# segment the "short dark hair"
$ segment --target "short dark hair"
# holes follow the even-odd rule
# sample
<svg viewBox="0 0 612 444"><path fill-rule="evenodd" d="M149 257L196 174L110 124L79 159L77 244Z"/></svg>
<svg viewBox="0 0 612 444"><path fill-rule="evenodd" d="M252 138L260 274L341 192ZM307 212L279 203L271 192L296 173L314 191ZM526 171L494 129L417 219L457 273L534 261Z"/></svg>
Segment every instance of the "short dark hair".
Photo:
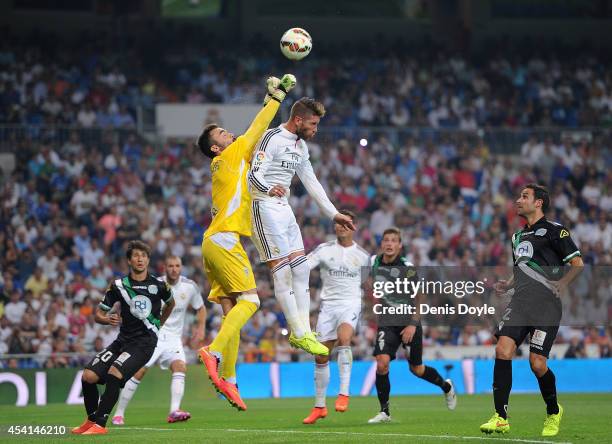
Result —
<svg viewBox="0 0 612 444"><path fill-rule="evenodd" d="M127 243L126 256L129 261L132 256L134 250L138 250L143 251L150 259L151 253L151 249L149 245L144 242L140 240L134 240Z"/></svg>
<svg viewBox="0 0 612 444"><path fill-rule="evenodd" d="M303 118L311 117L311 115L315 115L321 117L325 116L325 108L323 104L319 102L312 98L307 97L303 97L297 101L292 105L290 115L290 120L296 116Z"/></svg>
<svg viewBox="0 0 612 444"><path fill-rule="evenodd" d="M348 209L340 209L339 212L341 214L351 217L352 221L355 222L357 218L355 213L352 211Z"/></svg>
<svg viewBox="0 0 612 444"><path fill-rule="evenodd" d="M542 211L545 212L549 209L550 203L550 198L549 193L546 187L533 183L531 183L524 186L524 189L532 189L534 194L534 198L535 200L539 199L542 200Z"/></svg>
<svg viewBox="0 0 612 444"><path fill-rule="evenodd" d="M211 138L210 133L215 129L220 127L216 124L212 123L206 125L201 133L196 140L196 144L199 149L203 154L211 159L217 155L210 149L214 144Z"/></svg>
<svg viewBox="0 0 612 444"><path fill-rule="evenodd" d="M174 254L169 254L165 256L164 262L168 262L170 259L174 259L178 260L181 264L182 266L182 261L181 257L178 256Z"/></svg>
<svg viewBox="0 0 612 444"><path fill-rule="evenodd" d="M390 227L386 229L383 232L382 238L383 238L388 234L394 234L398 236L401 243L401 232L399 228L395 227Z"/></svg>

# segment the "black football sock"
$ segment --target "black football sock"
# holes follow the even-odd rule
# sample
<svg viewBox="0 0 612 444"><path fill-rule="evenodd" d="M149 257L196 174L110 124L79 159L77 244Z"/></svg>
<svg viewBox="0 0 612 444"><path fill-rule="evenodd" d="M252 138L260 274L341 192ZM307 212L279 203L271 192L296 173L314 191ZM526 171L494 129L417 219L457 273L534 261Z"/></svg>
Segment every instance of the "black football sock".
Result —
<svg viewBox="0 0 612 444"><path fill-rule="evenodd" d="M110 413L117 401L120 393L122 380L118 379L116 376L109 374L106 378L106 389L101 397L98 410L96 413L96 423L101 426L105 427Z"/></svg>
<svg viewBox="0 0 612 444"><path fill-rule="evenodd" d="M556 389L556 379L554 374L549 368L546 373L541 377L537 378L541 393L544 400L546 404L547 414L558 414L559 412Z"/></svg>
<svg viewBox="0 0 612 444"><path fill-rule="evenodd" d="M446 394L451 390L451 385L443 379L436 369L425 365L425 369L423 374L420 378L440 387Z"/></svg>
<svg viewBox="0 0 612 444"><path fill-rule="evenodd" d="M493 392L495 408L496 412L503 418L506 419L510 392L512 385L512 360L495 359L493 386Z"/></svg>
<svg viewBox="0 0 612 444"><path fill-rule="evenodd" d="M389 374L387 373L383 375L376 373L376 385L377 393L381 408L380 411L390 415L389 410L389 405L390 385Z"/></svg>
<svg viewBox="0 0 612 444"><path fill-rule="evenodd" d="M99 394L98 389L96 384L92 384L82 380L82 390L84 399L84 403L87 414L90 421L95 421L95 413L98 407L99 399Z"/></svg>

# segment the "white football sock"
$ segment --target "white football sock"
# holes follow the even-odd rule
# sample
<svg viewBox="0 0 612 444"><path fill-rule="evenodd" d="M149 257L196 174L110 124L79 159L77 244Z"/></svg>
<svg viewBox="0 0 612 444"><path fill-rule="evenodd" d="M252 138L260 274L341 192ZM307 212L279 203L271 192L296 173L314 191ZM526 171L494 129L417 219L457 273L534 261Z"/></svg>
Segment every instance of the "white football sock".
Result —
<svg viewBox="0 0 612 444"><path fill-rule="evenodd" d="M330 378L330 373L329 364L328 363L324 364L315 364L315 386L316 392L315 403L315 407L325 407L326 403L325 399L326 397L326 393Z"/></svg>
<svg viewBox="0 0 612 444"><path fill-rule="evenodd" d="M185 373L181 372L175 372L172 374L171 391L171 395L170 412L173 412L179 409L182 398L184 394L185 382Z"/></svg>
<svg viewBox="0 0 612 444"><path fill-rule="evenodd" d="M340 346L336 348L338 352L337 360L339 372L340 385L339 394L349 396L349 390L351 371L353 359L352 355L352 351L350 346Z"/></svg>
<svg viewBox="0 0 612 444"><path fill-rule="evenodd" d="M115 411L114 416L125 416L125 411L135 392L138 388L140 381L134 377L131 377L127 382L124 387L121 391L116 410Z"/></svg>
<svg viewBox="0 0 612 444"><path fill-rule="evenodd" d="M272 269L272 273L274 284L274 290L275 296L280 305L291 330L295 337L302 338L305 333L299 314L294 293L292 287L292 274L289 262L282 262Z"/></svg>
<svg viewBox="0 0 612 444"><path fill-rule="evenodd" d="M300 320L306 333L311 333L310 320L310 300L309 283L310 269L306 256L302 255L293 259L290 264L292 275L292 286L295 296L296 304L298 309Z"/></svg>

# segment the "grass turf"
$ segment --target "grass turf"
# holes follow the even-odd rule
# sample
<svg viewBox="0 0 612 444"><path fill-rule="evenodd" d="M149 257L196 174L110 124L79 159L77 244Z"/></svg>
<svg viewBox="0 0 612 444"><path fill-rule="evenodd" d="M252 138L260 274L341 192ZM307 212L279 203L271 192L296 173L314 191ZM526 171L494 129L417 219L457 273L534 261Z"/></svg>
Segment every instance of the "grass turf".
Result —
<svg viewBox="0 0 612 444"><path fill-rule="evenodd" d="M70 427L79 425L84 417L83 407L54 404L43 407L0 407L0 442L83 442L142 443L197 442L226 443L230 440L245 443L296 443L313 442L354 443L358 442L379 443L407 442L424 443L481 442L485 440L496 440L500 442L563 442L598 443L611 442L610 421L612 410L612 394L564 394L559 398L565 410L560 433L556 438L544 438L540 436L545 410L540 395L511 395L511 430L509 434L488 436L481 434L478 427L492 415L492 396L460 396L457 411L447 412L442 396L404 396L391 398L391 413L393 420L391 424L368 425L367 420L377 412L378 403L375 397L352 397L349 410L343 414L333 411L334 398L328 398L329 416L314 425L302 425L301 421L309 412L314 400L305 398L270 400L248 400L248 412L236 412L226 401L216 398L209 387L188 391L182 407L192 413L192 420L168 425L165 421L167 413L169 387L159 387L153 400L148 396L136 396L126 413L126 427L110 426L108 436L85 437L68 435L37 437L7 435L8 425L33 425L52 424ZM140 389L151 390L152 386Z"/></svg>

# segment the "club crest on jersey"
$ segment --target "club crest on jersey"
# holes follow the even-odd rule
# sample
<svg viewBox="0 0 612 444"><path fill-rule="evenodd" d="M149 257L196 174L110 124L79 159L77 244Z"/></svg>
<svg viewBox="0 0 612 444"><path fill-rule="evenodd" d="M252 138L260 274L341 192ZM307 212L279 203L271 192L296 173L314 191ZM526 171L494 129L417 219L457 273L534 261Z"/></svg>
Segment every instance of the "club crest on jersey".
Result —
<svg viewBox="0 0 612 444"><path fill-rule="evenodd" d="M149 285L148 287L148 291L149 293L154 295L158 293L158 289L157 286L153 285Z"/></svg>
<svg viewBox="0 0 612 444"><path fill-rule="evenodd" d="M532 243L528 241L524 241L519 243L515 249L515 256L518 257L526 257L530 258L534 256L533 255L534 251Z"/></svg>
<svg viewBox="0 0 612 444"><path fill-rule="evenodd" d="M547 233L547 229L543 228L541 228L535 231L535 236L543 236Z"/></svg>
<svg viewBox="0 0 612 444"><path fill-rule="evenodd" d="M141 295L138 295L130 300L130 313L138 319L143 320L147 318L151 314L152 310L152 304L149 298Z"/></svg>

